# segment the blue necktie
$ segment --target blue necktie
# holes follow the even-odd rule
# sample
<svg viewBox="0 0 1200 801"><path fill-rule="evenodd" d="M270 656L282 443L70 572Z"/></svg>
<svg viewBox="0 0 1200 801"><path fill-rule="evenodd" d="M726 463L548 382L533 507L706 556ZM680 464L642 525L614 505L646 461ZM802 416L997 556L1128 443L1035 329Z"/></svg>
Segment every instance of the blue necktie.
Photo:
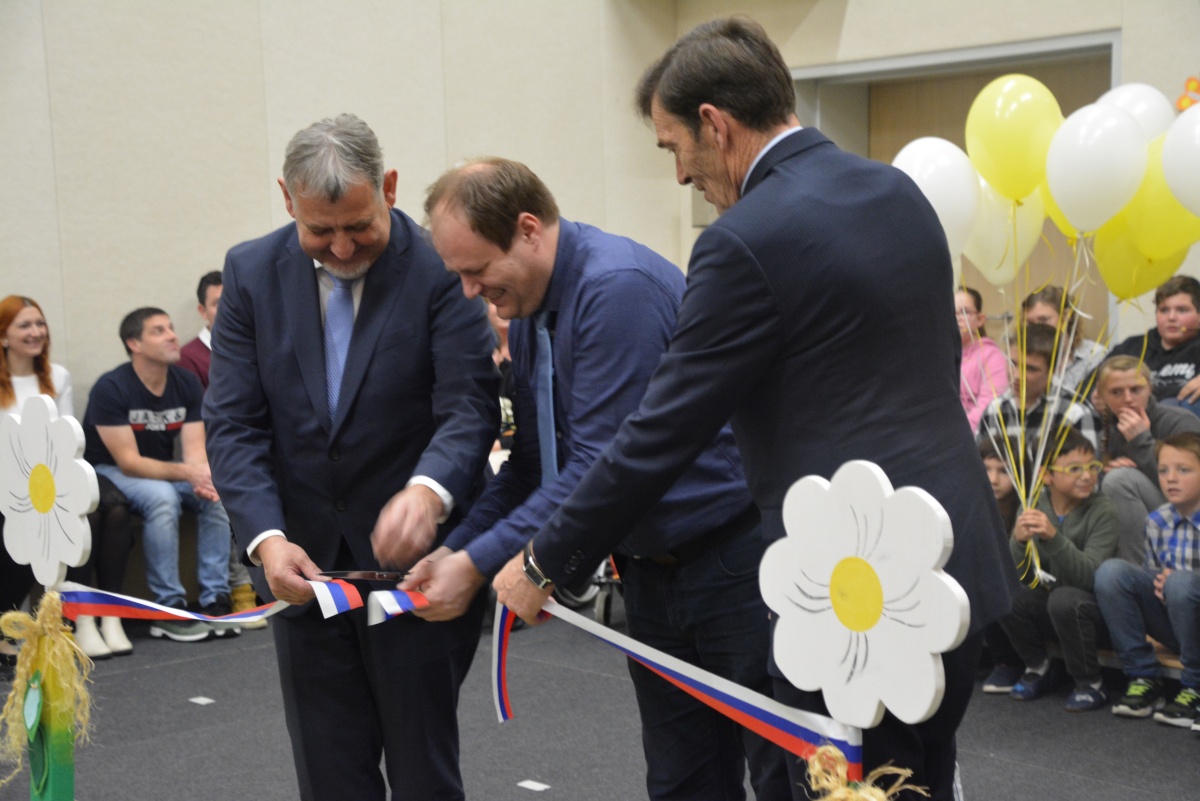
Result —
<svg viewBox="0 0 1200 801"><path fill-rule="evenodd" d="M535 395L537 406L537 424L542 473L542 486L546 486L556 478L558 473L555 423L554 418L553 359L550 333L546 325L549 312L545 311L534 317L537 339L537 351L535 365Z"/></svg>
<svg viewBox="0 0 1200 801"><path fill-rule="evenodd" d="M352 292L353 280L343 279L332 276L334 281L332 291L327 301L324 335L328 409L331 421L335 420L344 368L354 323L353 293Z"/></svg>

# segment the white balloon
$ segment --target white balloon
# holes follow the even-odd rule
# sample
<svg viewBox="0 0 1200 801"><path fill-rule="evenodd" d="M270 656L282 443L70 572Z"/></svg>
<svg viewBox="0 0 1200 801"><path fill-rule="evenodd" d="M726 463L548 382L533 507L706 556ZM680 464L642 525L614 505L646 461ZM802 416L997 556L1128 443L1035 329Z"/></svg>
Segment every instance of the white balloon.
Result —
<svg viewBox="0 0 1200 801"><path fill-rule="evenodd" d="M971 232L979 204L979 193L975 170L965 152L949 141L935 137L922 137L907 144L895 157L893 165L910 176L931 203L944 229L951 257L960 256Z"/></svg>
<svg viewBox="0 0 1200 801"><path fill-rule="evenodd" d="M1068 221L1080 232L1092 233L1119 212L1135 194L1145 173L1148 160L1148 142L1139 124L1127 111L1110 105L1092 104L1078 110L1069 116L1052 138L1047 157L1046 173L1049 190Z"/></svg>
<svg viewBox="0 0 1200 801"><path fill-rule="evenodd" d="M1097 103L1113 106L1127 111L1138 123L1149 142L1168 130L1175 118L1175 110L1170 100L1161 92L1152 86L1141 83L1132 83L1122 85L1110 90L1100 97Z"/></svg>
<svg viewBox="0 0 1200 801"><path fill-rule="evenodd" d="M1188 109L1175 120L1164 138L1162 154L1162 165L1165 178L1172 192L1182 205L1194 214L1200 215L1200 103Z"/></svg>
<svg viewBox="0 0 1200 801"><path fill-rule="evenodd" d="M980 207L972 233L964 250L964 254L992 285L1003 286L1013 281L1020 266L1025 263L1042 235L1045 211L1040 191L1036 190L1017 204L997 192L980 175L979 179L981 200ZM1013 228L1014 223L1016 227L1015 257L1014 254Z"/></svg>

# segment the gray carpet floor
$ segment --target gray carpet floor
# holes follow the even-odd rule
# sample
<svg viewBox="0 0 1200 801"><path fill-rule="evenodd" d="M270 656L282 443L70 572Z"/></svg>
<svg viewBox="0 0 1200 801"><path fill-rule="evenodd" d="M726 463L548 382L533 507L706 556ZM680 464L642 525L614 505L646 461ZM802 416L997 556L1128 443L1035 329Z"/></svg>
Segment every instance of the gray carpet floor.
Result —
<svg viewBox="0 0 1200 801"><path fill-rule="evenodd" d="M247 632L237 639L183 645L148 638L145 624L132 623L127 627L136 648L132 656L98 662L94 675L95 727L91 743L77 750L76 780L78 801L209 800L283 801L297 798L278 687L272 636L269 631ZM461 699L462 765L468 798L495 801L644 799L636 706L622 655L558 620L542 626L514 634L508 673L515 718L506 724L496 722L488 681L490 635L485 633ZM1058 801L1165 801L1200 798L1200 736L1151 722L1116 719L1107 711L1072 715L1061 710L1066 687L1056 695L1029 704L977 693L960 733L960 765L967 799L1054 799ZM3 801L30 797L24 775L0 791ZM537 791L519 785L530 779L549 788ZM201 705L189 700L203 697L213 702Z"/></svg>

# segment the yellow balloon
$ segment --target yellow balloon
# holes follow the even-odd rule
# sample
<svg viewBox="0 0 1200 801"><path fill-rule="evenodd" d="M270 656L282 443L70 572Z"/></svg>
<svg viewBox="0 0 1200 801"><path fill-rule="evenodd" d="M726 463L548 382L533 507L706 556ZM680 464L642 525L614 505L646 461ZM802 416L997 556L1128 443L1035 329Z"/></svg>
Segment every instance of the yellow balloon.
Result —
<svg viewBox="0 0 1200 801"><path fill-rule="evenodd" d="M1078 239L1079 235L1077 230L1071 225L1053 197L1049 189L1048 184L1044 182L1039 188L1040 195L1042 199L1046 213L1051 219L1060 232L1069 240Z"/></svg>
<svg viewBox="0 0 1200 801"><path fill-rule="evenodd" d="M1164 134L1157 137L1149 144L1147 169L1138 191L1126 207L1125 212L1134 243L1141 252L1151 259L1162 259L1188 247L1200 239L1200 218L1185 208L1176 198L1166 181L1162 165Z"/></svg>
<svg viewBox="0 0 1200 801"><path fill-rule="evenodd" d="M1163 259L1151 259L1139 250L1134 241L1126 212L1122 211L1098 229L1094 239L1094 253L1100 274L1109 290L1120 300L1130 300L1153 290L1173 275L1187 256L1188 247Z"/></svg>
<svg viewBox="0 0 1200 801"><path fill-rule="evenodd" d="M974 100L967 116L965 133L966 149L972 163L981 176L998 192L1011 200L1018 200L1030 194L1044 181L1046 156L1052 137L1063 121L1061 110L1053 94L1039 81L1026 75L1010 74L996 79L987 85Z"/></svg>

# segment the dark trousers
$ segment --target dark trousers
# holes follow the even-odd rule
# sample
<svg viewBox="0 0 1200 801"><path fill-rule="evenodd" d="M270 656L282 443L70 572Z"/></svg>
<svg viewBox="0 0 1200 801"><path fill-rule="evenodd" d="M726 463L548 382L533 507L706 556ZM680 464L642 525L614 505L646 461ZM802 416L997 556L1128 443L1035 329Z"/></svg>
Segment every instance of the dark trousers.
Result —
<svg viewBox="0 0 1200 801"><path fill-rule="evenodd" d="M1048 658L1044 643L1055 640L1060 644L1068 673L1080 687L1102 680L1097 650L1099 645L1108 643L1108 637L1096 598L1092 592L1075 587L1060 586L1048 591L1042 587L1032 588L1022 586L1014 593L1012 611L1001 620L1001 625L1027 668L1038 665Z"/></svg>
<svg viewBox="0 0 1200 801"><path fill-rule="evenodd" d="M452 801L465 798L460 774L457 714L458 691L469 669L479 641L485 594L479 593L466 615L446 623L428 623L408 614L368 628L365 607L324 620L315 601L296 617L275 616L271 627L274 632L287 725L291 741L301 797L305 801L382 801L389 787L395 801ZM384 756L388 786L379 767Z"/></svg>
<svg viewBox="0 0 1200 801"><path fill-rule="evenodd" d="M100 500L97 510L87 516L92 534L92 547L88 561L82 566L67 569L67 580L122 594L129 554L134 544L132 517L126 496L105 476L97 475Z"/></svg>
<svg viewBox="0 0 1200 801"><path fill-rule="evenodd" d="M888 762L914 771L907 783L927 788L931 801L952 801L956 800L957 763L955 735L971 697L983 639L982 631L968 636L957 649L942 655L946 687L941 705L930 719L918 724L906 724L887 711L878 727L863 730L863 751L864 775ZM799 690L782 677L775 678L775 697L782 703L811 712L828 715L821 693ZM807 782L807 764L793 756L787 762L796 786L795 801L807 801L812 795ZM898 801L916 801L925 797L906 791L897 796Z"/></svg>
<svg viewBox="0 0 1200 801"><path fill-rule="evenodd" d="M34 584L34 577L31 566L16 563L10 556L6 548L0 542L0 614L13 610L20 606ZM0 514L0 537L3 533L4 517Z"/></svg>
<svg viewBox="0 0 1200 801"><path fill-rule="evenodd" d="M756 526L671 566L627 558L619 560L629 632L636 640L770 697L773 687L767 669L770 633L767 611L758 587L758 569L766 544ZM635 688L641 719L649 798L658 801L720 801L745 799L744 778L748 762L751 784L759 801L792 798L783 750L699 702L631 659L628 666Z"/></svg>

